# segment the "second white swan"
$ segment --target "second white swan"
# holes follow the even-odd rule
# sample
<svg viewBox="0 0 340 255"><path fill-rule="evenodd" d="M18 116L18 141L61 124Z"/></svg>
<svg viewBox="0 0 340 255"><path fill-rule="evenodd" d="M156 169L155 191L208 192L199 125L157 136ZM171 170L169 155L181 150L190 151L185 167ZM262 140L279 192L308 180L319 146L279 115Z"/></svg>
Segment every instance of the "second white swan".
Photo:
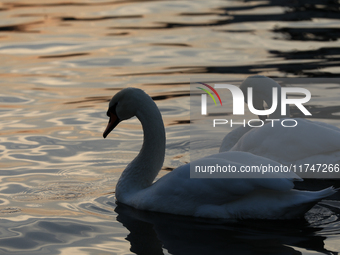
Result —
<svg viewBox="0 0 340 255"><path fill-rule="evenodd" d="M239 151L248 152L271 159L286 165L294 165L298 166L307 163L311 165L316 164L335 164L340 162L340 129L334 126L321 122L298 118L293 119L298 123L296 127L290 128L284 127L276 122L276 126L272 127L270 122L259 128L240 127L227 134L223 140L219 152L233 151ZM280 95L281 86L273 80L264 76L250 76L241 84L240 88L245 92L248 87L252 87L254 91L254 103L261 107L266 103L271 106L271 92L273 87L277 87ZM281 102L279 95L278 106L275 112L268 117L272 119L290 118L289 106L286 110L286 116L281 116ZM339 172L328 173L335 178L339 178Z"/></svg>

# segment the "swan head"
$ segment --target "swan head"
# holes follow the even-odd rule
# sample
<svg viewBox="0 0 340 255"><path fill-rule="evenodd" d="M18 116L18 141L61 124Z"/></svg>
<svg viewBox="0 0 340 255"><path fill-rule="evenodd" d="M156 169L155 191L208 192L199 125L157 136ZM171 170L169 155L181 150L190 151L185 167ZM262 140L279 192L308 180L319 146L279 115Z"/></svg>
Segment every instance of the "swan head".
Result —
<svg viewBox="0 0 340 255"><path fill-rule="evenodd" d="M103 137L106 138L107 136L121 121L129 119L137 115L137 112L140 107L142 107L143 99L144 101L146 95L144 91L136 88L125 88L114 95L109 104L109 108L107 112L107 115L110 119L106 129L103 134Z"/></svg>
<svg viewBox="0 0 340 255"><path fill-rule="evenodd" d="M271 107L273 103L272 91L273 88L277 88L278 94L278 102L276 110L268 117L274 119L279 119L283 117L289 117L290 115L289 107L287 104L286 112L285 116L281 115L281 86L277 82L270 78L265 76L259 75L250 76L241 83L240 89L242 90L245 97L245 101L247 104L248 92L249 87L253 88L253 105L255 109L260 110L265 110L264 103L266 103L268 107ZM258 117L262 120L267 119L268 115L259 115Z"/></svg>

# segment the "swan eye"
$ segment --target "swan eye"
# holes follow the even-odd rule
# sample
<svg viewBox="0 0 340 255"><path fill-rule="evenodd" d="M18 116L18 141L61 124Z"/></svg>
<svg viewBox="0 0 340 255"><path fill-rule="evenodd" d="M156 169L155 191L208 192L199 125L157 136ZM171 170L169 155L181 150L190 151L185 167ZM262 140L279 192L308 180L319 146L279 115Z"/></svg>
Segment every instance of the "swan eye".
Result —
<svg viewBox="0 0 340 255"><path fill-rule="evenodd" d="M115 104L109 108L106 114L108 117L111 117L111 114L115 114L116 116L116 107L118 103Z"/></svg>

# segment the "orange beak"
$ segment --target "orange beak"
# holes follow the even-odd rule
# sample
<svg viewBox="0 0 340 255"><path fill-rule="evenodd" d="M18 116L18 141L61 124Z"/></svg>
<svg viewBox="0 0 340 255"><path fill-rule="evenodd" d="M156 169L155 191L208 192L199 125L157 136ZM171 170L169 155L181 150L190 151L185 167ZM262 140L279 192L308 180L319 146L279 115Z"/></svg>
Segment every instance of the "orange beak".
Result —
<svg viewBox="0 0 340 255"><path fill-rule="evenodd" d="M105 131L104 130L103 137L106 138L109 133L118 125L120 121L115 113L111 113L110 111L110 119Z"/></svg>

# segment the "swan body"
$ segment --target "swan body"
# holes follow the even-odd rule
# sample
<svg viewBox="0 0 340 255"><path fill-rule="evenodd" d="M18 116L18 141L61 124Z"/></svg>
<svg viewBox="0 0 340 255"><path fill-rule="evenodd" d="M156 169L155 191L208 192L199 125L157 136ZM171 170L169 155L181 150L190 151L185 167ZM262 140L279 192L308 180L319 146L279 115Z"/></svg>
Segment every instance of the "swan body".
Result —
<svg viewBox="0 0 340 255"><path fill-rule="evenodd" d="M306 163L313 164L323 163L334 164L340 161L340 129L331 125L315 121L311 121L304 119L296 118L297 126L293 128L286 128L280 125L272 127L270 123L266 124L259 128L238 128L229 133L223 140L220 148L220 152L227 151L239 151L250 152L276 161L286 165L292 164L297 165Z"/></svg>
<svg viewBox="0 0 340 255"><path fill-rule="evenodd" d="M140 89L132 88L126 88L116 94L110 102L107 114L111 119L103 135L104 138L123 120L136 116L142 123L144 134L144 141L140 152L134 160L124 170L116 186L116 199L120 202L138 209L182 215L201 217L239 219L249 218L256 219L288 219L300 217L321 199L335 193L332 187L317 192L293 190L294 181L301 181L300 177L293 173L268 174L270 178L239 179L231 178L190 178L190 164L183 165L170 172L155 182L153 182L163 164L165 152L165 131L161 115L156 105L150 97ZM221 165L232 164L237 166L251 164L265 164L280 165L277 162L245 152L222 152L190 163L200 165L208 165L217 163Z"/></svg>
<svg viewBox="0 0 340 255"><path fill-rule="evenodd" d="M313 164L334 164L340 162L340 129L334 126L325 123L298 118L294 118L298 125L292 128L283 127L277 120L272 128L271 122L257 128L245 127L236 128L224 137L219 152L234 151L239 151L248 152L271 159L286 165L298 165L306 163ZM240 87L244 92L248 87L252 87L258 93L254 94L258 107L263 106L264 101L271 106L271 91L272 87L281 87L273 80L264 76L251 76L246 79ZM289 108L286 109L287 116L281 116L280 97L279 98L278 107L274 113L268 117L271 119L286 119L290 116ZM339 178L337 173L333 173L334 177Z"/></svg>

